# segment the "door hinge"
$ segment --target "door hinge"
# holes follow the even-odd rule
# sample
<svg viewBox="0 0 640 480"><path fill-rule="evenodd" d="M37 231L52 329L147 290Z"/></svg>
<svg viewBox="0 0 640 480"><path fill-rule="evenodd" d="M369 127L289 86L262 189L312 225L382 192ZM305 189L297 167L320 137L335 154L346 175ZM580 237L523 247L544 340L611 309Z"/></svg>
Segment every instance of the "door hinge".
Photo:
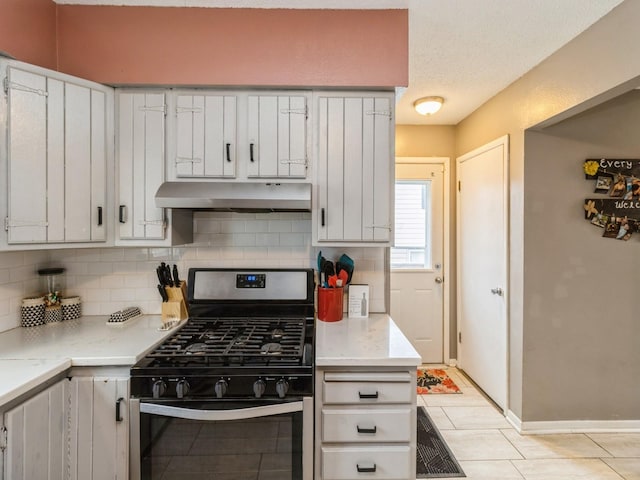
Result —
<svg viewBox="0 0 640 480"><path fill-rule="evenodd" d="M203 109L202 107L176 107L176 114L185 113L202 113Z"/></svg>
<svg viewBox="0 0 640 480"><path fill-rule="evenodd" d="M5 90L8 94L8 89L11 88L17 90L23 91L28 93L32 93L36 94L40 96L48 97L48 93L46 90L33 88L28 86L22 85L14 82L10 82L6 77L5 79Z"/></svg>
<svg viewBox="0 0 640 480"><path fill-rule="evenodd" d="M377 115L388 116L391 120L392 114L393 113L389 110L374 110L370 111L366 111L365 114L368 115Z"/></svg>
<svg viewBox="0 0 640 480"><path fill-rule="evenodd" d="M462 336L461 332L459 332L458 337L458 342L461 343L462 343Z"/></svg>
<svg viewBox="0 0 640 480"><path fill-rule="evenodd" d="M458 181L458 191L461 191L461 181Z"/></svg>
<svg viewBox="0 0 640 480"><path fill-rule="evenodd" d="M4 222L4 230L8 232L9 230L9 218L7 217L5 217Z"/></svg>
<svg viewBox="0 0 640 480"><path fill-rule="evenodd" d="M167 113L167 106L168 105L164 104L163 105L155 106L144 106L138 107L139 111L143 111L144 112L148 111L155 112L162 112L166 117Z"/></svg>
<svg viewBox="0 0 640 480"><path fill-rule="evenodd" d="M305 115L306 118L308 114L307 107L305 106L304 108L282 109L281 108L280 113L285 114L300 114Z"/></svg>
<svg viewBox="0 0 640 480"><path fill-rule="evenodd" d="M0 451L4 452L6 449L8 445L8 433L7 428L3 426L0 432Z"/></svg>
<svg viewBox="0 0 640 480"><path fill-rule="evenodd" d="M7 93L8 95L9 83L8 77L4 77L3 82L3 89L6 95Z"/></svg>

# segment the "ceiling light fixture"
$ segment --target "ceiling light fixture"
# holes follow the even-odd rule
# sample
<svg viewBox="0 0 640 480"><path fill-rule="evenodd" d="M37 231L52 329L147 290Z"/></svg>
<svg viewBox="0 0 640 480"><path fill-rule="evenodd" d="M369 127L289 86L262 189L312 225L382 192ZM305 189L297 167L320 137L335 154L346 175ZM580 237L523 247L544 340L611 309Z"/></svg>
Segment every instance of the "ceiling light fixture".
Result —
<svg viewBox="0 0 640 480"><path fill-rule="evenodd" d="M444 102L444 98L437 96L431 96L427 97L424 97L417 100L413 104L415 109L419 114L424 115L430 115L434 114L439 111L442 106Z"/></svg>

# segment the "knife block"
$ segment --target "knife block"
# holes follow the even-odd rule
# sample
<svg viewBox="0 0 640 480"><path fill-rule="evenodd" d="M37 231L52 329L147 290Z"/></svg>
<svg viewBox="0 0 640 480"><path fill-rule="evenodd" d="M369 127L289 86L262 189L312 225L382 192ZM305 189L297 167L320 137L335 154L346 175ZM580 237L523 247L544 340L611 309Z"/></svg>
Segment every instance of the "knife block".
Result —
<svg viewBox="0 0 640 480"><path fill-rule="evenodd" d="M180 321L188 318L188 309L186 299L187 298L186 291L186 282L182 281L179 287L164 287L168 297L168 301L162 303L162 320L163 324L174 320Z"/></svg>

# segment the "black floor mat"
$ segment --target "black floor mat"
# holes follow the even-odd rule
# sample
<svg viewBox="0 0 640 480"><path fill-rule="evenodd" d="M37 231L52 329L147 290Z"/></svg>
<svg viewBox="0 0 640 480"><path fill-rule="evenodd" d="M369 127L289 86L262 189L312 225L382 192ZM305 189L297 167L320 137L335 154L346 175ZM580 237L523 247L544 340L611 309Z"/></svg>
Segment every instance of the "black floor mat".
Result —
<svg viewBox="0 0 640 480"><path fill-rule="evenodd" d="M428 415L424 407L417 407L417 453L416 457L417 465L417 478L435 478L464 477L466 476L437 429Z"/></svg>

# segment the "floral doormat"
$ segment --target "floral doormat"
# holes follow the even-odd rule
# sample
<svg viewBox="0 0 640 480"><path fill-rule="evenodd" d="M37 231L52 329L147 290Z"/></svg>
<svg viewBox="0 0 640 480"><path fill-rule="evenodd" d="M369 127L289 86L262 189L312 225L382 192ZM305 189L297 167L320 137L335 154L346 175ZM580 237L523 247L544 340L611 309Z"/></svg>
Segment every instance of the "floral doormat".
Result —
<svg viewBox="0 0 640 480"><path fill-rule="evenodd" d="M459 388L447 374L444 369L418 368L417 373L417 395L427 394L454 393L462 393Z"/></svg>

